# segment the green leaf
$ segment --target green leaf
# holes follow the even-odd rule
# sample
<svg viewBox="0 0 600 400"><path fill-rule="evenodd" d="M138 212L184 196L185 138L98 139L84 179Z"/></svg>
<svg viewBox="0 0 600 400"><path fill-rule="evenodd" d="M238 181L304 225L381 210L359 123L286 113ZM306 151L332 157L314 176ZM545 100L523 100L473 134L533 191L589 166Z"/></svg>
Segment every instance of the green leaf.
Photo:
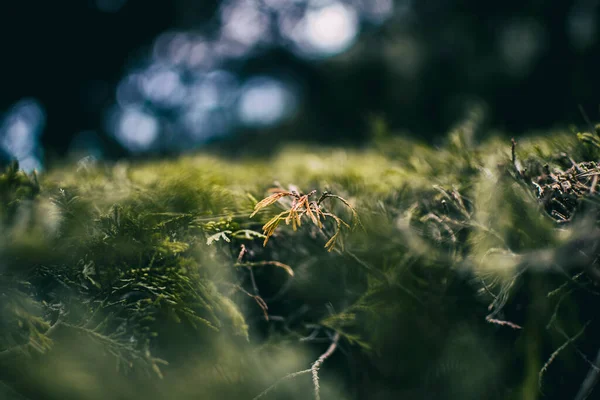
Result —
<svg viewBox="0 0 600 400"><path fill-rule="evenodd" d="M218 241L221 239L229 243L231 241L227 235L227 234L231 234L233 233L229 230L225 230L227 231L216 232L218 233L212 235L207 238L207 243L205 244L210 245L214 242Z"/></svg>

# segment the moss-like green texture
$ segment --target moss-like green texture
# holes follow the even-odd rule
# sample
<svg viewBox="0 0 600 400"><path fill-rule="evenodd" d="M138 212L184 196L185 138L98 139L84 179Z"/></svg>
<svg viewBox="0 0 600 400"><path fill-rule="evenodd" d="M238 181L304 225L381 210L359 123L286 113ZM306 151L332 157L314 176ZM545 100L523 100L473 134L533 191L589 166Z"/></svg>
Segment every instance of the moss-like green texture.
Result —
<svg viewBox="0 0 600 400"><path fill-rule="evenodd" d="M468 123L451 133L441 149L381 133L363 150L288 146L273 157L237 160L200 154L173 160L103 165L81 163L53 169L39 176L24 174L13 164L0 178L0 397L11 399L251 399L289 373L304 370L329 346L336 331L341 337L335 352L320 367L320 396L324 399L511 399L572 398L578 393L598 350L596 311L600 272L596 272L599 240L596 205L599 144L596 133L556 133L520 139L514 148L508 140L495 137L478 143ZM324 247L337 228L332 218L321 227L307 217L296 231L282 221L265 247L261 226L271 218L294 205L289 197L263 208L251 219L254 206L274 187L306 193L316 189L315 198L325 191L344 197L355 209L363 224L356 229L343 228L332 252ZM315 394L309 373L284 381L263 398L307 399ZM325 211L350 223L353 214L342 201L324 200Z"/></svg>

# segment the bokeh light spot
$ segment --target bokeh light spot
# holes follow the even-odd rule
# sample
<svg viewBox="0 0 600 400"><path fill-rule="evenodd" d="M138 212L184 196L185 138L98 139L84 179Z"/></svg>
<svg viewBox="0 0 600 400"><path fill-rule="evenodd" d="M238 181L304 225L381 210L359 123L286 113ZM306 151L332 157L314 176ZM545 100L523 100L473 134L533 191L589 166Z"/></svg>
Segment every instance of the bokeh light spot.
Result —
<svg viewBox="0 0 600 400"><path fill-rule="evenodd" d="M115 129L115 135L122 145L126 147L133 152L137 152L149 150L157 139L159 134L159 123L155 117L135 107L128 107L121 111Z"/></svg>
<svg viewBox="0 0 600 400"><path fill-rule="evenodd" d="M235 77L229 72L221 70L216 70L198 77L195 83L190 87L189 92L188 103L194 107L202 107L208 109L220 107L226 107L232 103L235 97L238 87Z"/></svg>
<svg viewBox="0 0 600 400"><path fill-rule="evenodd" d="M268 20L265 14L257 8L255 2L244 0L237 0L225 3L221 9L222 33L224 36L248 47L253 46L263 38L268 28Z"/></svg>
<svg viewBox="0 0 600 400"><path fill-rule="evenodd" d="M41 171L42 169L42 165L40 161L36 156L30 155L23 159L19 160L19 165L22 170L27 172L31 172L35 170L37 171Z"/></svg>
<svg viewBox="0 0 600 400"><path fill-rule="evenodd" d="M116 91L116 98L117 102L121 107L125 107L129 105L141 103L143 100L143 95L141 92L141 77L138 73L133 73L126 76L121 80L117 86Z"/></svg>
<svg viewBox="0 0 600 400"><path fill-rule="evenodd" d="M153 51L153 55L155 60L161 63L174 65L178 65L187 61L191 50L194 43L187 34L178 32L168 32L159 36L155 41Z"/></svg>
<svg viewBox="0 0 600 400"><path fill-rule="evenodd" d="M34 150L36 144L34 136L30 126L23 119L19 118L11 123L11 124L5 132L2 143L5 150L18 159L26 157Z"/></svg>
<svg viewBox="0 0 600 400"><path fill-rule="evenodd" d="M159 105L173 105L179 103L185 97L185 88L182 84L179 74L174 70L170 68L166 68L159 65L152 65L147 71L142 74L141 79L141 89L147 99Z"/></svg>
<svg viewBox="0 0 600 400"><path fill-rule="evenodd" d="M308 11L304 22L304 35L308 44L314 51L325 55L329 55L342 52L351 46L355 41L358 31L358 19L356 11L352 8L346 5L337 2L321 8Z"/></svg>
<svg viewBox="0 0 600 400"><path fill-rule="evenodd" d="M544 44L544 29L534 20L515 20L508 24L504 29L500 37L500 50L509 73L519 76L524 76L529 73L542 50Z"/></svg>
<svg viewBox="0 0 600 400"><path fill-rule="evenodd" d="M15 104L5 117L0 128L0 144L3 150L11 157L18 160L22 165L25 160L30 159L31 162L25 164L27 168L23 167L26 171L34 168L41 169L41 163L37 157L41 152L39 139L45 124L45 113L40 104L36 101L32 99L25 99ZM37 160L34 164L33 159Z"/></svg>
<svg viewBox="0 0 600 400"><path fill-rule="evenodd" d="M242 89L238 106L238 114L241 122L246 125L253 126L265 126L272 125L291 115L295 108L295 97L290 89L283 83L275 79L268 77L256 77L247 82Z"/></svg>
<svg viewBox="0 0 600 400"><path fill-rule="evenodd" d="M204 68L210 68L214 63L214 56L212 52L209 44L205 41L201 39L196 39L191 43L187 61L187 67L191 69Z"/></svg>

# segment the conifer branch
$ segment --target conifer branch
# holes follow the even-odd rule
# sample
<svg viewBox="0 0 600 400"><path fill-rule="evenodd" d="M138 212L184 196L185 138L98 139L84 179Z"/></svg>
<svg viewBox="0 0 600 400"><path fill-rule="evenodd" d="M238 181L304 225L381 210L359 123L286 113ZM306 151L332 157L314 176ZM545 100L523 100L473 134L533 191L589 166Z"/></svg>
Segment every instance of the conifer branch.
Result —
<svg viewBox="0 0 600 400"><path fill-rule="evenodd" d="M278 386L280 384L285 381L307 373L311 373L314 390L314 396L315 400L320 400L320 383L318 373L320 368L324 361L328 359L333 354L337 348L340 336L339 332L336 332L328 349L322 354L318 358L312 365L310 369L300 371L289 374L281 378L272 385L252 399L257 400L263 397Z"/></svg>

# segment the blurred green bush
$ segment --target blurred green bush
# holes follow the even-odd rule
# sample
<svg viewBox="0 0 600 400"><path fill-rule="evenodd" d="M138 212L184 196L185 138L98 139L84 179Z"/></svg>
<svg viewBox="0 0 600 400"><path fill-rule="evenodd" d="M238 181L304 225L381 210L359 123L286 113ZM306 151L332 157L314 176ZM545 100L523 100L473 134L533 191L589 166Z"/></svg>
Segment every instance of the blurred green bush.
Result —
<svg viewBox="0 0 600 400"><path fill-rule="evenodd" d="M597 165L599 149L594 134L555 132L543 137L524 138L514 145L493 137L479 143L468 122L449 134L445 147L436 148L387 134L380 127L370 146L360 150L289 146L270 158L233 161L202 154L173 160L57 168L41 176L26 175L13 163L0 177L1 224L0 261L0 380L9 398L54 399L179 399L204 398L251 399L277 383L263 398L306 398L314 395L316 378L321 398L416 399L511 399L566 398L593 387L582 383L589 370L592 384L599 326L595 319L598 277ZM249 216L271 187L302 193L326 191L344 197L359 215L363 229L342 229L332 252L324 247L336 230L334 219L293 227L281 222L265 245L261 226L278 214L295 206L290 195ZM353 212L342 202L323 202L326 212L351 222ZM318 378L308 376L311 365L335 340L336 346L323 359Z"/></svg>

